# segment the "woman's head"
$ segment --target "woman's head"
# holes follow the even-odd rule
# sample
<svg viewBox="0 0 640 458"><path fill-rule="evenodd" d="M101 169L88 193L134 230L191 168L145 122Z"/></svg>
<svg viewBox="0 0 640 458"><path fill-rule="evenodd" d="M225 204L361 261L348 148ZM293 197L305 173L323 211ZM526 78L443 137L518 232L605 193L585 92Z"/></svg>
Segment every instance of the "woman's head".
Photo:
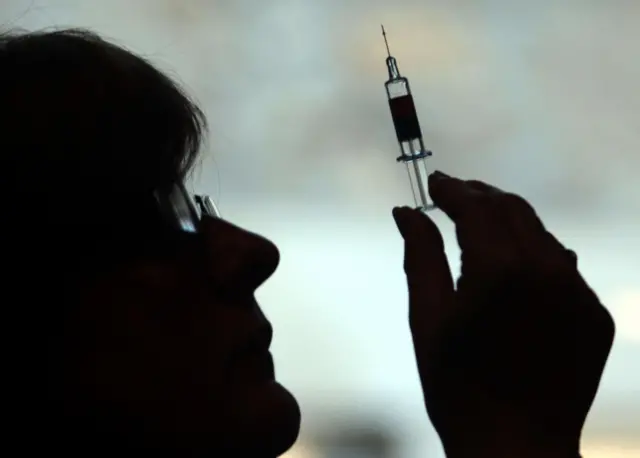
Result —
<svg viewBox="0 0 640 458"><path fill-rule="evenodd" d="M182 232L169 223L157 205L179 189L196 160L206 125L202 112L174 83L145 60L84 30L66 30L47 32L0 35L0 106L5 120L0 126L2 189L7 205L6 221L17 221L2 242L4 249L18 240L26 247L13 261L16 267L12 281L40 280L50 286L24 292L29 303L38 305L49 353L46 414L68 431L65 438L80 443L106 440L114 445L187 453L198 452L277 456L294 442L299 428L299 409L291 394L274 380L268 348L272 329L254 299L254 292L273 272L278 264L279 254L272 242L217 218L202 218L195 233Z"/></svg>

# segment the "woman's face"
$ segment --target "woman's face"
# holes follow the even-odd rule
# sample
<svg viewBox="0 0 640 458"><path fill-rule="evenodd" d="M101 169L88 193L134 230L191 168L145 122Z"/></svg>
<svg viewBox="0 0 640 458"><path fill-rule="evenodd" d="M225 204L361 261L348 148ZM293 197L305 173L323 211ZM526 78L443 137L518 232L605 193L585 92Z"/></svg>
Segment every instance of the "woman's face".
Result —
<svg viewBox="0 0 640 458"><path fill-rule="evenodd" d="M276 381L272 359L269 350L273 330L255 299L254 292L275 270L279 261L279 251L270 241L221 220L205 218L194 243L186 244L172 256L153 260L141 260L102 277L82 294L81 304L67 320L66 337L67 344L65 390L68 409L82 418L110 419L102 428L146 447L223 456L256 456L275 457L285 452L296 440L300 424L299 406L293 396Z"/></svg>

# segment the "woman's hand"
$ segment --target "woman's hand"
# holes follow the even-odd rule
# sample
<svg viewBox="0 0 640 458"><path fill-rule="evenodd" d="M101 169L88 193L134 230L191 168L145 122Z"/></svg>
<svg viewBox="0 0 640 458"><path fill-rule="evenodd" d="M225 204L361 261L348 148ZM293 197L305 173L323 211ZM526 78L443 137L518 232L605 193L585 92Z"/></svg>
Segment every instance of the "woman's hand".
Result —
<svg viewBox="0 0 640 458"><path fill-rule="evenodd" d="M407 208L395 208L393 214L405 242L405 268L409 291L409 320L427 411L450 457L578 457L581 430L596 393L614 336L614 324L611 316L579 274L576 255L562 246L545 228L533 209L524 199L478 181L466 181L435 173L429 179L430 193L436 205L453 220L462 254L461 276L455 285L445 256L443 240L435 224L424 213Z"/></svg>

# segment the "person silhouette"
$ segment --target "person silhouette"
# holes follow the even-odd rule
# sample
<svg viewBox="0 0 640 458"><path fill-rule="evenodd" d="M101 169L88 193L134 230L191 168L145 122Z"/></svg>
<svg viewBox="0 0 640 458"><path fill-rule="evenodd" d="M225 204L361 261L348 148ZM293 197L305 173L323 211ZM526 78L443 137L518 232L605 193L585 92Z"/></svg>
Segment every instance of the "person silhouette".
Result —
<svg viewBox="0 0 640 458"><path fill-rule="evenodd" d="M23 349L33 354L18 358L25 371L18 371L23 388L30 387L22 409L28 417L20 427L29 439L22 444L71 457L138 453L166 456L279 457L295 443L300 429L300 408L293 394L277 381L269 348L273 331L253 294L278 267L279 251L270 240L230 223L205 206L199 213L185 190L185 182L195 166L206 127L205 115L177 84L144 59L84 28L37 32L5 32L0 38L0 102L6 115L0 126L6 225L2 237L6 266L11 266L4 279L7 309L22 315ZM477 181L467 181L437 173L428 180L434 203L454 221L462 253L462 275L455 286L448 266L440 233L428 216L406 207L392 210L404 242L410 324L426 409L449 457L577 457L581 429L596 392L614 335L613 319L577 271L576 257L550 234L524 199Z"/></svg>

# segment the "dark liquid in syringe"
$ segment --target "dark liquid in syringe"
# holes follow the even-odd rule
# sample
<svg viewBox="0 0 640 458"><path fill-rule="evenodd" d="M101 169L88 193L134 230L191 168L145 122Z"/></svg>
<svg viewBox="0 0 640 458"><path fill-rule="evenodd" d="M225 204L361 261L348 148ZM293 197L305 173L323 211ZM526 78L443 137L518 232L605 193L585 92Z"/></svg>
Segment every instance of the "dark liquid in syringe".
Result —
<svg viewBox="0 0 640 458"><path fill-rule="evenodd" d="M389 103L393 121L398 140L399 142L409 141L414 139L421 138L421 131L412 95L408 94L396 98L390 99Z"/></svg>

